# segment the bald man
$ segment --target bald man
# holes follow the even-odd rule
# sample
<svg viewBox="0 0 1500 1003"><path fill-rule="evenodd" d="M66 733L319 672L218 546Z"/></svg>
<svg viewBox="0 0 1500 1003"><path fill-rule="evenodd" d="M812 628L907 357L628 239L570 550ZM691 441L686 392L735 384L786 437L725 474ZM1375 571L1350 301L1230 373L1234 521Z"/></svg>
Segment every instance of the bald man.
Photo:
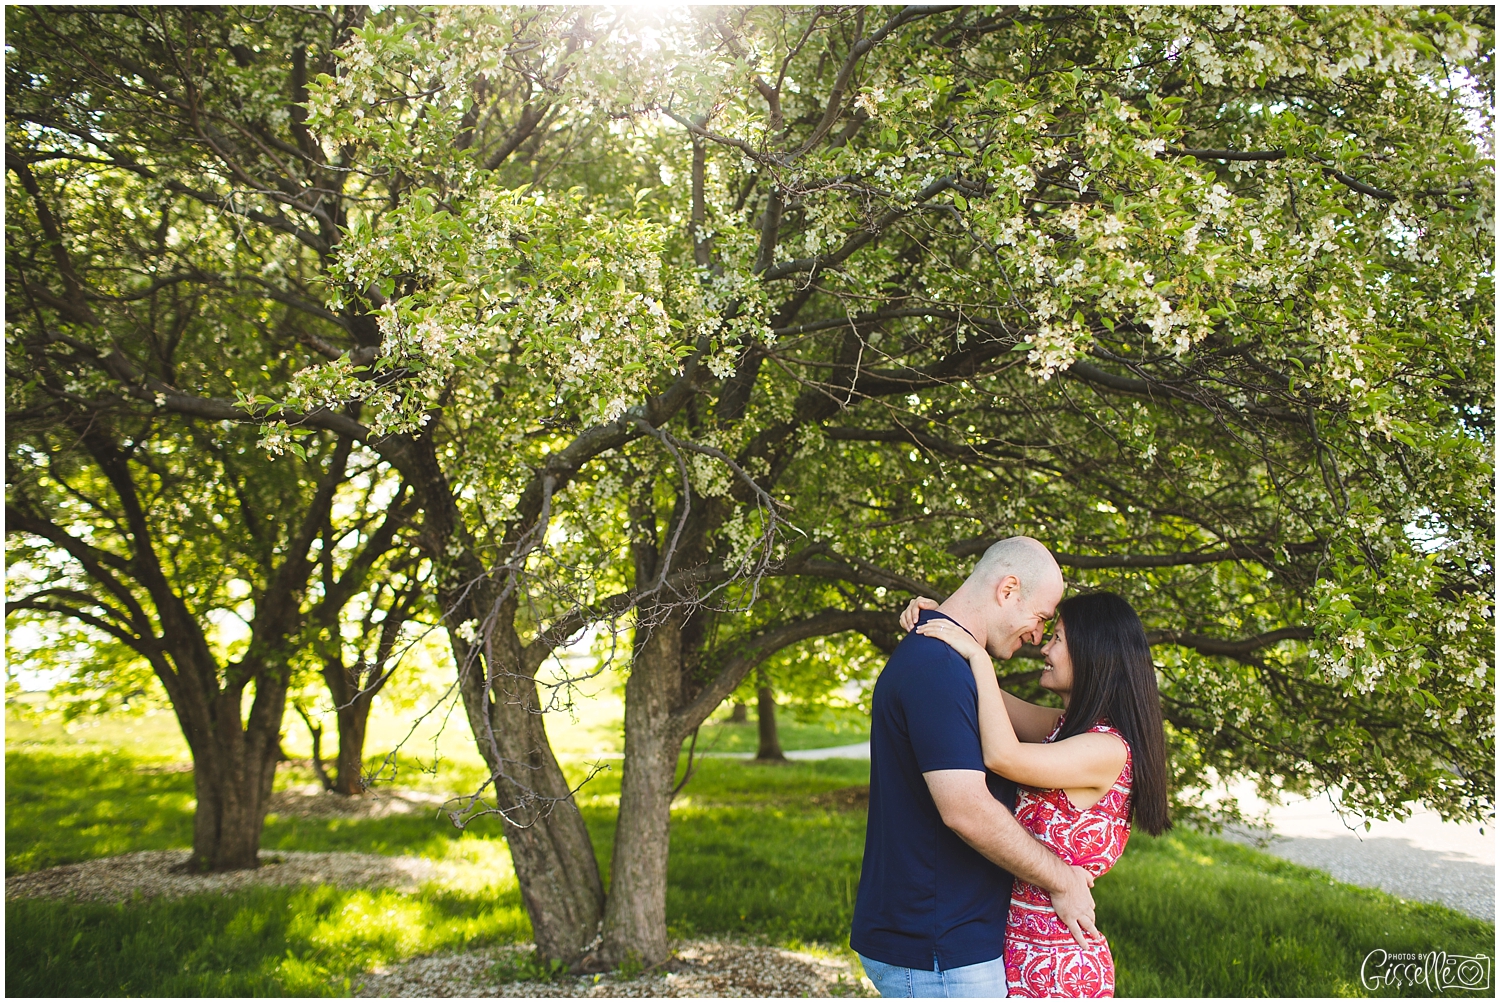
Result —
<svg viewBox="0 0 1500 1003"><path fill-rule="evenodd" d="M871 740L871 793L864 858L850 939L875 987L886 997L1005 997L1004 936L1014 874L1050 891L1059 916L1080 939L1094 932L1091 880L1084 870L1065 864L1013 819L1016 784L986 771L980 744L976 685L969 664L943 641L909 632L892 654L874 689ZM981 642L994 657L1008 659L1026 642L1038 643L1064 592L1062 575L1051 553L1034 538L1013 537L991 545L959 590L934 610L923 610L919 623L936 616L951 619Z"/></svg>

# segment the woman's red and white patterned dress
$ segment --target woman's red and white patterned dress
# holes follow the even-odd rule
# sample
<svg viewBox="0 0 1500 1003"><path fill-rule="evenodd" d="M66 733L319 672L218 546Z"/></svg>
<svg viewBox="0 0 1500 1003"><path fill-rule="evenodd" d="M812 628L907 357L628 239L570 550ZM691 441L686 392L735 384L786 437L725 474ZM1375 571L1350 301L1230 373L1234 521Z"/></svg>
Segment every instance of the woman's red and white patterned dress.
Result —
<svg viewBox="0 0 1500 1003"><path fill-rule="evenodd" d="M1105 940L1093 941L1083 949L1057 917L1048 892L1018 878L1015 882L1006 931L1005 963L1010 996L1024 997L1113 997L1116 977L1112 958ZM1122 854L1129 836L1132 772L1128 742L1126 763L1111 789L1095 804L1080 812L1062 789L1043 790L1020 786L1015 818L1067 863L1085 868L1096 878L1106 872ZM1103 721L1088 730L1125 737ZM1044 741L1051 743L1064 725L1061 719Z"/></svg>

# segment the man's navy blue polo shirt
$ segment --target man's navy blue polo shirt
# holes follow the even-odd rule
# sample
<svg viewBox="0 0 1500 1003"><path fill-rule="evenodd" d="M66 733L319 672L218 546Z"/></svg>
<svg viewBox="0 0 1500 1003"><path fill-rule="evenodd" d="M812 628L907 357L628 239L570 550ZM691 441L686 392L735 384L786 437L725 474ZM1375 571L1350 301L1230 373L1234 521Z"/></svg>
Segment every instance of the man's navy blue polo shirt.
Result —
<svg viewBox="0 0 1500 1003"><path fill-rule="evenodd" d="M948 970L1001 958L1013 877L969 846L944 824L922 774L939 770L985 770L977 719L977 690L969 663L945 642L911 632L896 648L874 688L871 739L871 789L865 849L850 941L855 951L878 962L923 970ZM989 791L1011 811L1015 806L1016 784L987 772ZM921 621L944 615L924 610Z"/></svg>

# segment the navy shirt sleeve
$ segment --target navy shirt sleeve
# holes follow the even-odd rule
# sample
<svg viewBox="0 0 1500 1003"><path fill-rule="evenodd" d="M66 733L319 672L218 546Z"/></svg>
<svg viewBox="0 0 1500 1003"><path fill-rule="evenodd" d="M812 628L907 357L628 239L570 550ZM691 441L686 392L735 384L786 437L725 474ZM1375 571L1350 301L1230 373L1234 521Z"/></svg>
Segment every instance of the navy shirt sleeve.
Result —
<svg viewBox="0 0 1500 1003"><path fill-rule="evenodd" d="M921 773L941 770L960 770L985 771L977 718L977 689L967 663L942 640L922 638L924 650L913 654L932 667L903 688L901 700L905 714L908 736ZM963 673L956 672L953 662L962 663Z"/></svg>

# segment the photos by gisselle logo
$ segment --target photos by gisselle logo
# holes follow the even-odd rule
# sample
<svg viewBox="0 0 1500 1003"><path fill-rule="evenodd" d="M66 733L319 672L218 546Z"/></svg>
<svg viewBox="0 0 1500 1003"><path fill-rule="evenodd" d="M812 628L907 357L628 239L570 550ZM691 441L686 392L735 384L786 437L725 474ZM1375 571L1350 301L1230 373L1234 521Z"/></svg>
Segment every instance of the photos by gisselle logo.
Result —
<svg viewBox="0 0 1500 1003"><path fill-rule="evenodd" d="M1377 949L1368 953L1361 967L1361 983L1367 991L1384 988L1399 989L1422 987L1432 992L1489 990L1492 986L1493 966L1492 958L1486 955L1450 955L1445 952L1403 953Z"/></svg>

